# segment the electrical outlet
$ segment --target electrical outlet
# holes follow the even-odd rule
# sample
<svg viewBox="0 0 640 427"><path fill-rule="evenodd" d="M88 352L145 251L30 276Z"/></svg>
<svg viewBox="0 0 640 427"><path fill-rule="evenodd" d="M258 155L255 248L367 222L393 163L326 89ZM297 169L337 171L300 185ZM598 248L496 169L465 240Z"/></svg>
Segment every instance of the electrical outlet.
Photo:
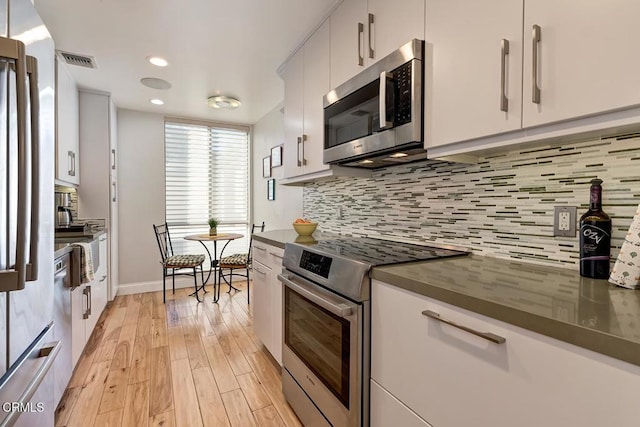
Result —
<svg viewBox="0 0 640 427"><path fill-rule="evenodd" d="M575 237L576 233L576 224L577 208L572 206L554 206L554 236Z"/></svg>

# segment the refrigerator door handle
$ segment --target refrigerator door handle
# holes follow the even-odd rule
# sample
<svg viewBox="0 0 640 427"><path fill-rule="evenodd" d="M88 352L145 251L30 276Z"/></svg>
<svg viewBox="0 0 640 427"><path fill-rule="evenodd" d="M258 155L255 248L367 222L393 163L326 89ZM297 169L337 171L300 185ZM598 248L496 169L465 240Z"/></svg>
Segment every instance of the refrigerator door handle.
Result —
<svg viewBox="0 0 640 427"><path fill-rule="evenodd" d="M38 76L38 62L36 58L32 56L27 56L27 71L29 86L30 104L31 146L31 213L30 236L30 253L26 279L28 281L36 281L38 278L38 252L39 234L40 206L40 141L39 120L40 114Z"/></svg>
<svg viewBox="0 0 640 427"><path fill-rule="evenodd" d="M28 170L29 148L26 139L27 108L26 91L27 80L26 63L26 49L24 43L8 38L0 37L0 57L13 61L15 70L16 86L17 147L18 156L17 163L18 180L17 187L17 211L16 248L15 266L11 269L0 271L0 291L11 291L24 289L26 278L27 253L26 243L28 232L27 226L28 216L28 210L30 198L27 185L29 177ZM4 244L8 244L7 253L11 245L8 238Z"/></svg>

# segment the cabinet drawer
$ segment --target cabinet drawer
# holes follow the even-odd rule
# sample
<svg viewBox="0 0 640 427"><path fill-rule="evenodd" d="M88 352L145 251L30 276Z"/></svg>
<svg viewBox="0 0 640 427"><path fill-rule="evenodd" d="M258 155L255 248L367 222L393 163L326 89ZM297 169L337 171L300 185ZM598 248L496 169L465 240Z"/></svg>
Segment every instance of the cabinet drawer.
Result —
<svg viewBox="0 0 640 427"><path fill-rule="evenodd" d="M253 260L257 261L272 269L279 271L281 270L282 260L284 250L271 245L260 242L253 241L252 244L252 256Z"/></svg>
<svg viewBox="0 0 640 427"><path fill-rule="evenodd" d="M634 391L640 388L640 367L553 339L373 280L371 301L372 311L372 378L425 420L439 427L477 425L497 427L504 426L599 426L604 425L631 426L637 424ZM477 331L490 332L506 339L504 343L498 344L423 315L425 309L437 313L443 318Z"/></svg>
<svg viewBox="0 0 640 427"><path fill-rule="evenodd" d="M370 390L370 419L371 427L385 427L390 426L415 427L431 427L428 423L423 420L401 402L384 389L372 379Z"/></svg>
<svg viewBox="0 0 640 427"><path fill-rule="evenodd" d="M258 261L264 264L268 263L269 254L268 253L268 249L272 246L261 242L252 241L252 257L254 261Z"/></svg>

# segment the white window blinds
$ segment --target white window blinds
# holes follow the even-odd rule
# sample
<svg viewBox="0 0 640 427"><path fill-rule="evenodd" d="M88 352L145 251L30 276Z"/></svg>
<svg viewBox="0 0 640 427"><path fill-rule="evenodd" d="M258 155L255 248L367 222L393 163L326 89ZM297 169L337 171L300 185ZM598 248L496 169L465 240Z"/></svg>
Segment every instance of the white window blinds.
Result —
<svg viewBox="0 0 640 427"><path fill-rule="evenodd" d="M225 250L225 255L247 251L249 230L249 138L248 129L240 129L167 121L165 125L166 220L169 226L175 253L204 253L204 249L198 242L184 241L184 235L209 233L208 218L213 217L219 219L218 234L235 233L243 234L245 238L232 241ZM217 246L218 255L226 242L222 240ZM213 251L213 244L207 243L209 250Z"/></svg>

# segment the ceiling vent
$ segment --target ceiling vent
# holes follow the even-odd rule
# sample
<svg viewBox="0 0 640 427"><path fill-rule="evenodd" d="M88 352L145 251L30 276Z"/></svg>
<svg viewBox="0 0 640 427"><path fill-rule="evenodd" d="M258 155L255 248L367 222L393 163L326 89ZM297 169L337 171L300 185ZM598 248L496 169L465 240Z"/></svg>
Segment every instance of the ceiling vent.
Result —
<svg viewBox="0 0 640 427"><path fill-rule="evenodd" d="M97 65L94 57L86 55L82 55L63 51L57 51L64 59L67 64L89 68L96 69Z"/></svg>

